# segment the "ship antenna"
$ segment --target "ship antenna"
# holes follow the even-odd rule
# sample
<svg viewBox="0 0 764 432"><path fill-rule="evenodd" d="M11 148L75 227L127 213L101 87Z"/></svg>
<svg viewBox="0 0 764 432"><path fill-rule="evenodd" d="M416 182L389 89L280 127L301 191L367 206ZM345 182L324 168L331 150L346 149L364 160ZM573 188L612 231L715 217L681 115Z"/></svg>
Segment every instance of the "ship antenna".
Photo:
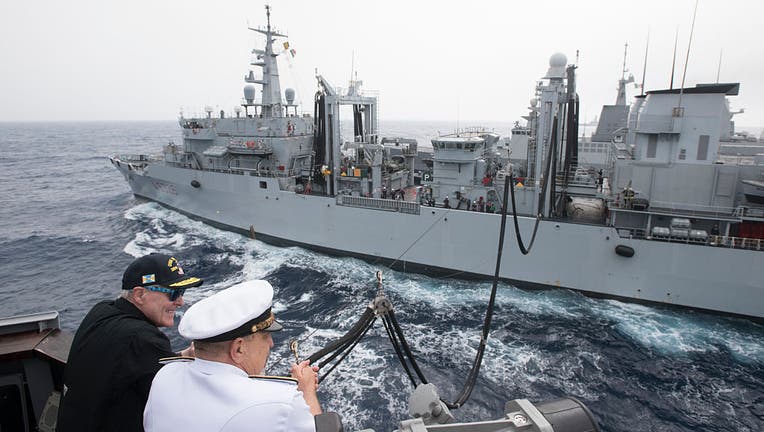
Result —
<svg viewBox="0 0 764 432"><path fill-rule="evenodd" d="M643 75L641 85L641 95L644 95L645 82L646 72L646 67L647 63L648 53L650 34L649 30L648 28L646 47L645 51L645 55L643 65Z"/></svg>
<svg viewBox="0 0 764 432"><path fill-rule="evenodd" d="M625 82L627 69L626 67L627 53L628 47L628 43L625 43L624 46L624 55L622 73L622 78Z"/></svg>
<svg viewBox="0 0 764 432"><path fill-rule="evenodd" d="M633 74L630 74L628 80L626 77L626 73L629 71L626 65L628 49L628 43L624 43L624 57L622 71L622 78L618 82L616 105L626 105L626 84L634 82Z"/></svg>
<svg viewBox="0 0 764 432"><path fill-rule="evenodd" d="M267 28L269 34L271 32L270 17L270 6L271 5L267 4L265 6L267 18Z"/></svg>
<svg viewBox="0 0 764 432"><path fill-rule="evenodd" d="M354 68L354 50L352 50L351 53L351 74L350 79L351 87L353 82Z"/></svg>
<svg viewBox="0 0 764 432"><path fill-rule="evenodd" d="M699 0L696 0L693 16L692 24L688 44L685 63L683 73L682 81L680 90L679 95L679 101L677 107L681 109L681 102L683 94L684 87L690 52L692 39L693 35L696 16Z"/></svg>
<svg viewBox="0 0 764 432"><path fill-rule="evenodd" d="M717 72L716 83L718 84L719 82L720 72L722 61L723 48L722 50L721 48L720 52L718 68Z"/></svg>
<svg viewBox="0 0 764 432"><path fill-rule="evenodd" d="M458 98L457 97L457 101L456 124L456 131L457 137L460 136L459 130L459 126L460 106L460 102Z"/></svg>
<svg viewBox="0 0 764 432"><path fill-rule="evenodd" d="M675 42L672 61L672 65L670 81L670 89L673 89L673 84L675 72L675 68L676 56L677 49L678 35L679 29L678 25L676 30L675 37Z"/></svg>

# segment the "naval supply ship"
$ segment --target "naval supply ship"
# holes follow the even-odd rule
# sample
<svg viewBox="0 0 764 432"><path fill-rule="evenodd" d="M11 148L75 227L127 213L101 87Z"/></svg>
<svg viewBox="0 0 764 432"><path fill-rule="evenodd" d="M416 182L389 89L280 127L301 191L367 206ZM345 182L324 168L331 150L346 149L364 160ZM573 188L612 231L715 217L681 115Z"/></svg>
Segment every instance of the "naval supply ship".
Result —
<svg viewBox="0 0 764 432"><path fill-rule="evenodd" d="M717 158L720 142L735 133L727 98L738 94L739 84L717 84L646 92L631 105L608 109L625 123L601 134L609 158L599 172L578 163L578 96L575 89L575 68L562 53L552 56L548 72L537 85L525 124L509 142L488 130L464 129L432 140L433 153L426 172L415 178L419 152L415 139L379 135L376 97L365 95L357 78L345 89L335 88L320 74L312 114L299 113L292 88L281 93L277 59L281 53L274 43L285 36L271 27L269 10L267 27L250 29L265 36L264 48L252 50L251 69L245 75L244 98L232 115L206 108L206 116L179 119L183 144L170 143L157 155L113 155L109 160L125 177L133 193L213 225L277 245L295 245L330 254L357 257L396 269L440 276L491 278L500 228L501 197L507 184L514 198L507 210L516 226L506 234L507 247L502 257L500 278L524 289L557 287L624 300L682 306L761 320L764 316L764 206L746 201L742 182L760 178L762 162L747 165L723 163ZM340 114L341 108L352 109L352 136L343 137ZM525 161L513 164L507 144L518 147L525 146Z"/></svg>

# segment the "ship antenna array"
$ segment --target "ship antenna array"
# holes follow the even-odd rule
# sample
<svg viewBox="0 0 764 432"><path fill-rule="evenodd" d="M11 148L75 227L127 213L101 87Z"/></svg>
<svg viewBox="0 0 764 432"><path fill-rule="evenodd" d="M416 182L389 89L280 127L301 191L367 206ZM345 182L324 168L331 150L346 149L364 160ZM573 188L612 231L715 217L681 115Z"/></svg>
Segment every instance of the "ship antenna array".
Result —
<svg viewBox="0 0 764 432"><path fill-rule="evenodd" d="M722 61L723 49L720 51L718 66L716 80L717 85L719 83L720 73Z"/></svg>
<svg viewBox="0 0 764 432"><path fill-rule="evenodd" d="M675 41L672 60L672 64L670 82L670 89L673 89L673 85L675 72L676 57L678 38L679 28L677 27L675 34Z"/></svg>
<svg viewBox="0 0 764 432"><path fill-rule="evenodd" d="M417 387L417 382L425 385L429 382L419 366L415 357L395 316L393 305L384 293L382 281L382 274L379 270L376 274L377 286L377 296L367 307L361 317L344 336L332 342L326 347L311 355L308 360L313 364L324 358L318 366L322 369L330 363L335 361L321 377L319 382L323 381L350 353L353 349L370 330L377 318L381 317L386 332L400 362L413 386ZM462 390L453 402L441 400L448 408L453 409L461 407L469 398L476 384L486 347L494 311L506 228L508 196L510 189L510 177L506 176L503 198L503 206L495 270L490 297L483 324L478 350Z"/></svg>
<svg viewBox="0 0 764 432"><path fill-rule="evenodd" d="M650 35L649 28L648 30L646 43L645 50L645 55L643 63L643 72L641 86L640 84L641 90L641 95L644 95L645 84L648 53Z"/></svg>
<svg viewBox="0 0 764 432"><path fill-rule="evenodd" d="M677 106L679 112L681 112L681 105L685 82L686 75L689 59L692 39L693 37L695 23L698 5L699 0L696 0L691 28L686 56L683 73L681 86L679 94L679 100Z"/></svg>

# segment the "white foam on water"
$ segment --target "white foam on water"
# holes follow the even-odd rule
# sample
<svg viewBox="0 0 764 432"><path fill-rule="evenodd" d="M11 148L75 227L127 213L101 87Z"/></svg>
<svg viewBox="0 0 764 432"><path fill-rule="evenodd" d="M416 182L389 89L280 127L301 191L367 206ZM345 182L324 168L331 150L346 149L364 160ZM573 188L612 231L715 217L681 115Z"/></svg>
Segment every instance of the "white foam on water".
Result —
<svg viewBox="0 0 764 432"><path fill-rule="evenodd" d="M470 281L451 279L437 279L424 276L388 271L385 284L386 288L402 296L410 303L425 302L438 309L455 311L462 309L464 305L487 305L490 297L492 283L484 281ZM557 317L564 317L572 319L580 319L583 315L579 305L584 297L568 290L522 290L504 283L499 283L496 300L496 305L509 306L528 314L540 316L551 315Z"/></svg>
<svg viewBox="0 0 764 432"><path fill-rule="evenodd" d="M720 345L730 351L737 359L745 362L764 361L764 340L753 332L742 332L735 328L735 319L712 318L683 311L676 311L610 300L601 300L597 302L592 301L590 306L593 313L613 321L618 330L644 346L653 348L663 353L684 355L690 353L717 352Z"/></svg>

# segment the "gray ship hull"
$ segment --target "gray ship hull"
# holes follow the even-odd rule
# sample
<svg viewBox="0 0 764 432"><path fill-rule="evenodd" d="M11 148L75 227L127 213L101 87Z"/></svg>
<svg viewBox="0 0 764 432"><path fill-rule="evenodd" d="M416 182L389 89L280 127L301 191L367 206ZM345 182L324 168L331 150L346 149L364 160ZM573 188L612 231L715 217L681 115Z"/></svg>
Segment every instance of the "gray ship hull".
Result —
<svg viewBox="0 0 764 432"><path fill-rule="evenodd" d="M342 205L337 198L300 194L280 189L278 178L185 169L154 163L139 171L122 164L117 167L126 178L135 195L157 202L222 228L254 234L255 238L279 245L296 245L337 255L360 257L373 262L388 263L396 261L396 268L408 271L463 277L489 278L493 276L501 215L420 206L418 215ZM759 253L736 249L620 237L616 229L607 226L545 220L540 225L536 242L530 255L522 255L517 247L514 232L507 230L500 277L520 287L561 287L596 295L642 302L668 304L760 319L764 318L764 300L761 283L764 273ZM530 236L535 219L520 216L520 231ZM631 258L614 253L617 245L630 246L635 252Z"/></svg>

